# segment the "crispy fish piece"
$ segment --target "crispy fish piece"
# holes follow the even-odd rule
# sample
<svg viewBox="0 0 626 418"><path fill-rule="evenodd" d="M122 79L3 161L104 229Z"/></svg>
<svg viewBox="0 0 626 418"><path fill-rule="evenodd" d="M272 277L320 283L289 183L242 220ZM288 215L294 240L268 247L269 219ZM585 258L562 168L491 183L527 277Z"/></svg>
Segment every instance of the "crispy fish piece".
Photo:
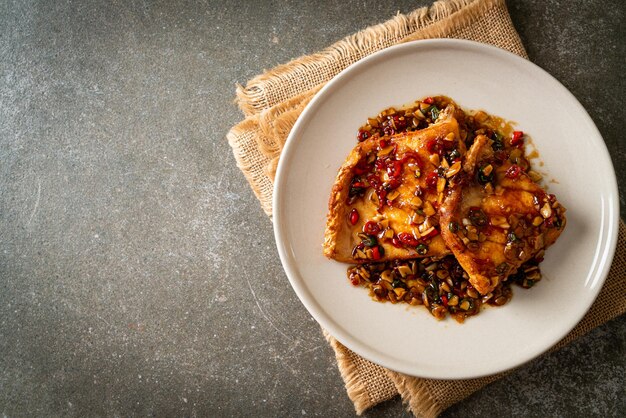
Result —
<svg viewBox="0 0 626 418"><path fill-rule="evenodd" d="M442 256L449 253L440 234L437 208L443 199L443 192L453 176L461 171L461 157L467 149L459 137L459 125L454 117L455 107L451 105L440 113L436 123L424 129L391 136L370 138L358 144L352 151L339 171L330 196L323 252L327 257L341 262L354 263L432 256ZM439 168L443 157L451 153L457 159L444 170Z"/></svg>
<svg viewBox="0 0 626 418"><path fill-rule="evenodd" d="M492 148L492 141L484 135L478 135L466 155L463 166L465 179L450 187L440 209L441 232L445 243L468 274L470 283L485 296L529 259L541 257L544 250L556 241L566 225L565 209L556 199L535 183L523 169L508 160L499 161Z"/></svg>

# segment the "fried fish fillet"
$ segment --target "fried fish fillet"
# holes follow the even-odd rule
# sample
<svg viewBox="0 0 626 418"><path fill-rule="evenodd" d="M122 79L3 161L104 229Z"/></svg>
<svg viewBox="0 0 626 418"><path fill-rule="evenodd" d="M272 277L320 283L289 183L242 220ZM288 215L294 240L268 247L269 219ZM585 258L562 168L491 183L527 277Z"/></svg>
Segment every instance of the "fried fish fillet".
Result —
<svg viewBox="0 0 626 418"><path fill-rule="evenodd" d="M454 116L455 108L451 104L439 116L436 123L424 129L391 136L370 138L358 144L352 151L339 171L330 196L323 251L326 256L341 262L358 263L443 255L449 254L439 231L438 211L448 179L461 170L461 158L467 149L459 137L459 125ZM440 167L442 159L446 157L454 162L442 171Z"/></svg>
<svg viewBox="0 0 626 418"><path fill-rule="evenodd" d="M440 209L441 232L445 243L468 274L470 283L483 295L492 291L498 283L514 272L525 262L533 258L540 258L546 248L556 241L563 230L566 222L564 207L530 178L524 170L508 160L499 161L492 148L492 141L484 135L478 135L467 152L463 166L465 181L461 181L450 187Z"/></svg>

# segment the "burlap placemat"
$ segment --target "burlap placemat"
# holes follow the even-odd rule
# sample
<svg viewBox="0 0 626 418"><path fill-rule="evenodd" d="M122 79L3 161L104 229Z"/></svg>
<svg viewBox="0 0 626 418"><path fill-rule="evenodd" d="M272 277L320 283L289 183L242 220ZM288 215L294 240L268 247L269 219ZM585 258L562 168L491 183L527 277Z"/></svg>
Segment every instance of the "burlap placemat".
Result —
<svg viewBox="0 0 626 418"><path fill-rule="evenodd" d="M431 7L421 8L405 15L399 14L389 21L373 26L341 40L318 53L296 59L256 77L237 89L237 103L246 116L245 120L231 129L227 136L238 164L266 212L271 217L273 181L280 152L295 121L313 96L322 86L347 66L372 53L398 43L427 38L455 38L472 40L494 45L527 58L523 45L511 22L504 0L448 0L435 2ZM385 369L362 358L346 348L328 334L324 333L335 352L340 372L345 382L348 395L354 404L357 414L377 404L400 394L409 409L418 417L435 417L442 411L505 374L476 379L451 381L414 378ZM626 227L620 222L619 240L616 255L606 283L589 312L573 331L552 349L557 349L605 322L626 312Z"/></svg>

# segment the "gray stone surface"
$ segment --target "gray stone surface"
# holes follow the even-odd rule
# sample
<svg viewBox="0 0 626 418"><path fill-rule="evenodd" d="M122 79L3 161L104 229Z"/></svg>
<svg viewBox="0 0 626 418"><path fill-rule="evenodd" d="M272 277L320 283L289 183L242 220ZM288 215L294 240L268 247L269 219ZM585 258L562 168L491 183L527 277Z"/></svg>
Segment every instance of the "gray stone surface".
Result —
<svg viewBox="0 0 626 418"><path fill-rule="evenodd" d="M425 1L267 2L0 1L0 412L5 416L349 416L353 413L332 355L317 326L293 293L278 261L271 226L239 171L223 136L241 117L233 102L234 85L283 61L314 51L355 30L423 5ZM623 97L625 48L624 7L622 1L524 1L509 1L513 20L533 60L566 85L589 111L606 140L617 171L623 211L626 180ZM443 416L623 416L625 412L625 317L606 324L562 350L533 362L448 410ZM407 415L397 398L368 412L365 416Z"/></svg>

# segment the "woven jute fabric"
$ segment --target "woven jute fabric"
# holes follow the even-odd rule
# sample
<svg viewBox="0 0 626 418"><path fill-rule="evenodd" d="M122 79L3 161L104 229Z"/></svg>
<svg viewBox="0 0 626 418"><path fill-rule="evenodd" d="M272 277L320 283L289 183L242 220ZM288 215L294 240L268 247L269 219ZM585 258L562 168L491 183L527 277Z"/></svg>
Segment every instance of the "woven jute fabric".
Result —
<svg viewBox="0 0 626 418"><path fill-rule="evenodd" d="M398 43L431 38L451 38L466 39L493 45L527 58L523 45L511 22L504 0L448 0L435 2L432 6L418 9L405 15L400 14L381 24L368 28L341 40L320 52L299 58L271 70L252 79L244 86L237 86L237 102L246 118L232 129L227 136L237 162L266 213L271 216L273 183L279 156L289 133L298 117L314 95L334 76L351 64L368 55ZM502 377L507 373L477 379L461 380L444 380L422 379L387 370L362 358L342 345L328 333L323 332L335 352L340 373L345 382L348 395L354 404L357 414L381 402L400 395L411 412L417 417L435 417L442 411L488 384ZM605 322L625 312L626 306L626 227L620 223L618 248L606 283L589 312L573 331L552 349L557 349Z"/></svg>

